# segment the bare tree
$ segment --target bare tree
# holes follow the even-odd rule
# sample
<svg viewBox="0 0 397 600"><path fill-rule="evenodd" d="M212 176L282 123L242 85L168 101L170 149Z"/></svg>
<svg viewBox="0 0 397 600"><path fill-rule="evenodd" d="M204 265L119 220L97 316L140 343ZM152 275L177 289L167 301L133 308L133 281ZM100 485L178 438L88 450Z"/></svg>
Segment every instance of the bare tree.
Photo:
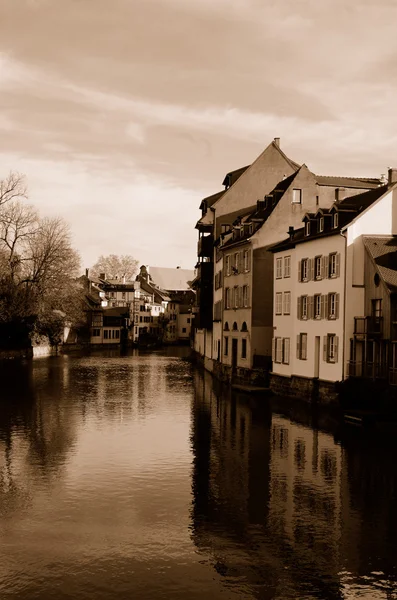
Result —
<svg viewBox="0 0 397 600"><path fill-rule="evenodd" d="M98 260L90 270L92 275L99 276L104 273L108 279L121 279L124 277L130 281L137 272L138 261L129 255L121 255L119 256L112 254L107 256L100 256Z"/></svg>
<svg viewBox="0 0 397 600"><path fill-rule="evenodd" d="M27 197L27 190L25 182L25 177L19 173L11 171L8 176L4 179L0 180L0 207L8 202L13 201L11 200L26 199Z"/></svg>

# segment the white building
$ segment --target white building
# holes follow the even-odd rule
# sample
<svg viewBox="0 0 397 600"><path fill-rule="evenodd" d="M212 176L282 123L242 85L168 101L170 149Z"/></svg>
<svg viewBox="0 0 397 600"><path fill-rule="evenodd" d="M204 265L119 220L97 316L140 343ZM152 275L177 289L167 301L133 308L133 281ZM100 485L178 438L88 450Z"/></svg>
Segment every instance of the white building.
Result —
<svg viewBox="0 0 397 600"><path fill-rule="evenodd" d="M335 388L333 384L346 378L349 374L347 366L353 346L356 319L366 315L365 296L365 237L373 235L397 235L397 171L389 170L389 183L358 195L335 202L330 209L319 209L314 213L306 214L303 220L305 226L298 230L291 229L289 238L271 248L274 254L273 367L272 384L274 389L304 396L314 393L324 399L331 398Z"/></svg>

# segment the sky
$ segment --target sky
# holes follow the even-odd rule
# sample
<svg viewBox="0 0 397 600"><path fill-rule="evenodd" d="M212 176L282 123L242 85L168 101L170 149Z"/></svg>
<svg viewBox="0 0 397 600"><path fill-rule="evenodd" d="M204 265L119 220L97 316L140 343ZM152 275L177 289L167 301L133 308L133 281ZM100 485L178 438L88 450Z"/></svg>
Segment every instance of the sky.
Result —
<svg viewBox="0 0 397 600"><path fill-rule="evenodd" d="M30 200L43 215L62 216L70 223L74 246L80 251L83 268L92 266L101 254L131 254L145 265L193 268L196 261L198 207L202 198L220 190L226 172L251 163L275 137L281 137L281 147L289 157L319 174L376 177L397 165L397 34L397 2L391 0L141 0L0 0L0 179L11 170L26 174Z"/></svg>

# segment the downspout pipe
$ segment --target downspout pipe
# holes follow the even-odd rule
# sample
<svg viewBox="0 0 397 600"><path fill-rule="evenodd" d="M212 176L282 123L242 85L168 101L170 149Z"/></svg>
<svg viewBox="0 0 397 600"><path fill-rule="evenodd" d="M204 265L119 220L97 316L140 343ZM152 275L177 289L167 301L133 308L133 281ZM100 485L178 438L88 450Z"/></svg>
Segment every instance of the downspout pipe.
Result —
<svg viewBox="0 0 397 600"><path fill-rule="evenodd" d="M344 238L345 242L344 263L344 294L343 317L343 334L342 357L342 382L345 378L345 353L346 341L345 337L346 327L345 328L346 320L346 310L347 288L347 234L346 230L340 230L340 235Z"/></svg>

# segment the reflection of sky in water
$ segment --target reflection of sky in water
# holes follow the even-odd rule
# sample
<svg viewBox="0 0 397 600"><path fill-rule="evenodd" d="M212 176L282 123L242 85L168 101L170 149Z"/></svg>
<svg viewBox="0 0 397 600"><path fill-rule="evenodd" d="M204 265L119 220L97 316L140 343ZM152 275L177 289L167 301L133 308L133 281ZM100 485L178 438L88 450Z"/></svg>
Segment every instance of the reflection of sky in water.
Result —
<svg viewBox="0 0 397 600"><path fill-rule="evenodd" d="M210 377L192 371L189 363L178 358L176 350L140 355L44 359L21 367L13 366L0 374L6 383L0 418L0 594L2 598L214 598L314 599L318 600L355 599L391 600L394 596L396 535L394 463L391 449L362 439L336 441L332 427L315 425L307 409L290 416L280 400L273 399L273 415L264 402L254 409L246 399L219 395Z"/></svg>

